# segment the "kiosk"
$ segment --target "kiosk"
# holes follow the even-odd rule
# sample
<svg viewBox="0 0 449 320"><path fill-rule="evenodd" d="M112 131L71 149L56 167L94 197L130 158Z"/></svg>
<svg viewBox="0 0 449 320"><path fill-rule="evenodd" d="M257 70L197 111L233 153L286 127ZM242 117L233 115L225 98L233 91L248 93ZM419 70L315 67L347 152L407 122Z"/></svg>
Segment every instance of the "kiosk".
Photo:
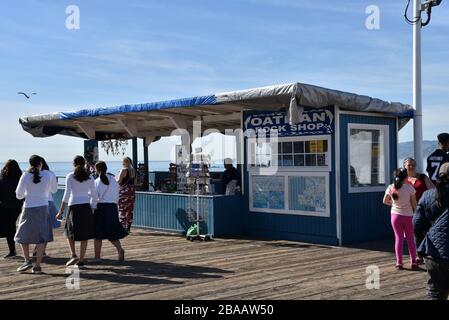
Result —
<svg viewBox="0 0 449 320"><path fill-rule="evenodd" d="M205 135L216 131L236 136L238 167L242 175L242 195L228 196L213 194L199 195L208 206L208 214L205 223L206 232L216 237L233 235L274 239L285 239L324 244L341 245L392 237L389 208L382 204L382 197L397 164L398 131L413 117L413 108L408 105L300 83L286 84L169 101L25 117L20 119L21 126L35 137L43 137L59 134L77 136L85 139L144 138L148 144L162 136L183 134L183 145L190 155L190 143L195 137L195 122L201 126L200 134ZM185 232L190 226L187 216L188 195L179 193L138 192L134 215L134 225L159 230Z"/></svg>

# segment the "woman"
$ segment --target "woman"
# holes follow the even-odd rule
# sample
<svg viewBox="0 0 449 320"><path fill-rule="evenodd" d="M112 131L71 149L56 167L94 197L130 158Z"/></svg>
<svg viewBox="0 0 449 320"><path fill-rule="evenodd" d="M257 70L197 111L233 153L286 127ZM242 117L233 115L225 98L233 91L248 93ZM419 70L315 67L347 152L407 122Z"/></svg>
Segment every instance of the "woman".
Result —
<svg viewBox="0 0 449 320"><path fill-rule="evenodd" d="M64 227L64 233L67 238L71 253L71 257L66 264L68 266L75 264L79 267L83 267L85 255L89 239L93 239L93 216L91 207L91 203L95 192L95 185L94 181L89 175L85 168L85 159L81 156L76 156L73 161L74 171L66 176L66 183L65 190L60 209L55 218L60 220L67 204L69 208ZM75 249L75 241L81 241L79 261ZM93 207L96 204L92 203Z"/></svg>
<svg viewBox="0 0 449 320"><path fill-rule="evenodd" d="M405 232L410 256L412 270L417 270L418 266L416 260L416 249L413 231L412 217L417 204L416 205L415 189L411 186L405 183L407 176L407 170L404 168L400 168L395 171L395 176L393 184L389 185L386 191L383 199L383 203L392 207L391 210L391 223L394 231L395 239L396 269L400 270L403 269L402 255L404 235Z"/></svg>
<svg viewBox="0 0 449 320"><path fill-rule="evenodd" d="M117 249L119 263L124 262L124 251L119 240L126 237L128 233L119 221L117 204L119 199L119 186L113 175L107 172L107 166L105 162L100 161L95 164L95 171L99 177L95 181L96 192L95 193L95 202L97 203L97 207L94 213L94 236L95 262L101 262L101 256L102 240L108 239Z"/></svg>
<svg viewBox="0 0 449 320"><path fill-rule="evenodd" d="M122 168L117 178L117 181L120 187L119 190L119 200L118 205L119 215L120 221L127 231L130 232L133 217L133 213L135 198L135 182L136 174L134 169L132 165L132 161L129 157L125 157L122 162Z"/></svg>
<svg viewBox="0 0 449 320"><path fill-rule="evenodd" d="M18 164L15 160L8 160L2 169L0 175L0 220L1 218L0 227L0 238L6 237L9 250L9 253L3 257L8 258L15 257L16 255L14 236L16 232L16 222L22 209L23 201L16 198L15 191L19 182L22 172Z"/></svg>
<svg viewBox="0 0 449 320"><path fill-rule="evenodd" d="M51 192L50 192L48 196L48 204L50 217L53 229L54 228L59 228L61 225L60 221L56 220L57 211L58 211L54 203L53 196ZM42 171L46 171L51 177L52 188L53 190L57 190L57 179L55 174L51 171L50 171L49 167L44 158L41 158L42 164ZM43 257L48 259L48 255L46 254L46 250L47 244L45 244L44 249ZM36 247L33 253L33 257L35 257L37 253Z"/></svg>
<svg viewBox="0 0 449 320"><path fill-rule="evenodd" d="M424 174L416 172L416 162L414 158L409 157L403 160L403 166L407 171L408 176L405 182L406 183L414 187L416 193L415 195L418 203L424 192L429 189L435 188L433 182ZM423 239L419 235L415 233L415 242L417 248ZM420 264L424 263L424 258L418 253L417 263Z"/></svg>
<svg viewBox="0 0 449 320"><path fill-rule="evenodd" d="M449 293L449 189L449 163L446 163L441 166L439 176L436 182L436 189L431 189L425 192L416 209L413 219L414 227L417 233L422 235L423 241L417 251L424 256L428 276L427 287L428 296L430 299L447 300Z"/></svg>
<svg viewBox="0 0 449 320"><path fill-rule="evenodd" d="M416 170L416 163L415 159L408 157L403 162L403 166L407 171L407 178L405 183L411 185L415 188L416 192L416 197L417 203L425 191L429 189L436 188L432 182L429 177L422 173L418 173Z"/></svg>
<svg viewBox="0 0 449 320"><path fill-rule="evenodd" d="M32 273L42 273L41 265L44 248L46 243L53 241L53 233L48 208L48 195L50 192L55 193L54 185L51 181L51 177L46 171L42 171L42 164L41 157L34 155L29 159L30 167L27 172L23 173L19 181L16 191L16 197L19 199L25 199L22 212L19 221L19 226L15 236L15 241L21 244L25 260L25 262L16 270L20 272L25 271L32 267ZM29 244L37 244L37 254L36 263L33 268L29 253Z"/></svg>

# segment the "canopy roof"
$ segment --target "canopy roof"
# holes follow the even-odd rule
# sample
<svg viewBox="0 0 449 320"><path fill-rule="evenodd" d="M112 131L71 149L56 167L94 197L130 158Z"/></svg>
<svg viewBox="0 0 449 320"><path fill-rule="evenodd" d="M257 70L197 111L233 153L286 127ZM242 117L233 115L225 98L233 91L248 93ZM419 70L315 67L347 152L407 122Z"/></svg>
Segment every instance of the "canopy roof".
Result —
<svg viewBox="0 0 449 320"><path fill-rule="evenodd" d="M413 110L411 106L397 102L388 102L375 98L299 83L291 83L266 87L222 93L211 95L149 103L83 110L22 117L19 121L25 131L36 137L46 137L58 134L84 138L102 140L138 137L143 138L168 136L176 129L191 129L193 121L201 121L202 130L211 129L216 129L222 132L226 129L236 129L241 127L241 112L247 110L292 110L292 101L301 106L316 108L335 105L344 110L376 113L395 116L399 118L401 128L413 115Z"/></svg>

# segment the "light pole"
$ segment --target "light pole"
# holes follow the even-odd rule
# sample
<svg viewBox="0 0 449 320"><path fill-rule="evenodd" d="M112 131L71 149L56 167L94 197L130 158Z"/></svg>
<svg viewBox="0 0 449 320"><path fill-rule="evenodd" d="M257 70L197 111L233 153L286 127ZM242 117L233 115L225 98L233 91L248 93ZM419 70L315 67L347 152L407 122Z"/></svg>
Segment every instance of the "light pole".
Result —
<svg viewBox="0 0 449 320"><path fill-rule="evenodd" d="M414 14L413 35L413 96L414 118L414 156L416 160L417 168L417 172L423 172L423 150L422 117L422 109L421 66L421 26L422 28L421 13L422 8L421 4L421 0L414 0Z"/></svg>
<svg viewBox="0 0 449 320"><path fill-rule="evenodd" d="M414 0L413 36L413 96L414 118L414 156L416 160L418 172L423 172L423 154L422 111L422 98L421 75L421 28L430 22L432 7L438 6L443 0L427 0L423 5L420 0ZM428 18L426 22L422 24L421 13L422 11L426 11Z"/></svg>

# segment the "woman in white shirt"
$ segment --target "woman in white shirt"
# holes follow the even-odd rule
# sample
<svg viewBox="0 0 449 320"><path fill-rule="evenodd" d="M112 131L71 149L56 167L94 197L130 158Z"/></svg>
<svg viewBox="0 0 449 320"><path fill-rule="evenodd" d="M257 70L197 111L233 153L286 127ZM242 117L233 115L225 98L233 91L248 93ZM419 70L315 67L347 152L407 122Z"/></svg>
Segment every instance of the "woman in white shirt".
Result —
<svg viewBox="0 0 449 320"><path fill-rule="evenodd" d="M60 221L56 220L56 216L58 211L54 203L53 196L52 192L49 192L48 197L48 208L51 221L53 229L54 228L59 228L61 225ZM57 191L57 180L56 176L49 168L49 167L44 158L41 158L42 164L42 171L46 171L50 176L50 180L52 184L51 189ZM47 243L44 247L43 256L43 258L48 258L48 254L47 256L46 251ZM36 247L33 253L34 258L37 254L37 249Z"/></svg>
<svg viewBox="0 0 449 320"><path fill-rule="evenodd" d="M118 256L118 260L120 263L124 261L124 251L119 240L127 236L127 231L120 222L118 212L119 190L119 186L113 175L107 172L107 166L105 162L100 161L95 164L95 170L99 176L95 181L96 192L95 193L95 203L97 203L97 207L94 213L94 234L95 240L94 244L95 252L95 262L101 262L101 256L102 240L108 239L117 249Z"/></svg>
<svg viewBox="0 0 449 320"><path fill-rule="evenodd" d="M64 209L68 205L69 209L65 220L64 231L65 236L67 237L72 256L66 264L68 266L75 264L79 267L84 266L84 260L89 238L93 239L93 215L91 205L93 197L95 193L95 186L94 181L89 175L85 168L85 159L81 156L76 156L73 161L74 171L66 176L66 186L60 209L56 217L57 219L61 219ZM75 241L81 241L79 261L76 254Z"/></svg>
<svg viewBox="0 0 449 320"><path fill-rule="evenodd" d="M16 197L19 199L25 199L22 212L19 221L19 226L15 236L15 241L21 244L25 260L24 264L16 270L20 272L32 268L33 273L41 273L41 265L44 248L47 243L53 241L53 234L51 222L48 209L48 194L56 192L51 181L51 176L46 171L41 171L42 167L41 157L34 155L29 159L30 167L27 172L23 173L19 181L16 191ZM37 257L35 266L33 267L29 256L29 244L37 244Z"/></svg>

